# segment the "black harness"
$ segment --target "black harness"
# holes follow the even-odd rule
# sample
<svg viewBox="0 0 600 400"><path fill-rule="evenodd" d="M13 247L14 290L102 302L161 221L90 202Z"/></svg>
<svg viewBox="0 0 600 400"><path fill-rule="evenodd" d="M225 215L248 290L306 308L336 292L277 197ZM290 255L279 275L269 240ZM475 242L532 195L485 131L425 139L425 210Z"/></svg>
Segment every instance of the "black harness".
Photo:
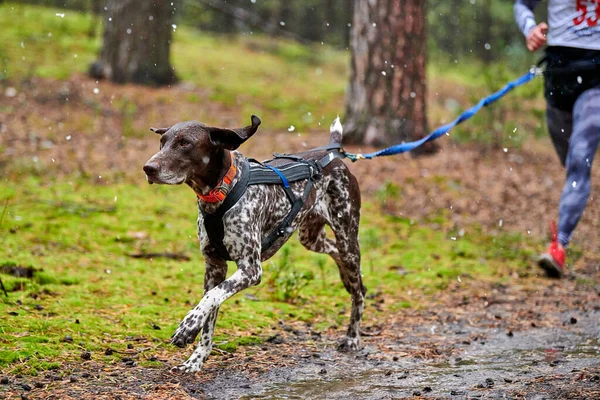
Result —
<svg viewBox="0 0 600 400"><path fill-rule="evenodd" d="M291 206L290 211L274 230L261 240L261 253L265 252L281 237L285 236L294 219L302 208L308 197L315 181L321 178L321 171L334 159L347 157L338 143L310 150L312 151L327 150L325 156L318 160L307 160L296 155L275 153L272 160L261 162L252 159L244 158L240 167L241 173L238 181L221 204L214 213L210 214L201 210L204 221L204 226L210 242L220 256L224 259L230 261L232 260L223 242L224 234L224 228L222 219L226 212L236 204L246 191L248 186L259 184L276 184L282 186ZM307 179L307 183L301 197L297 197L290 187L289 183ZM277 166L270 165L277 161Z"/></svg>

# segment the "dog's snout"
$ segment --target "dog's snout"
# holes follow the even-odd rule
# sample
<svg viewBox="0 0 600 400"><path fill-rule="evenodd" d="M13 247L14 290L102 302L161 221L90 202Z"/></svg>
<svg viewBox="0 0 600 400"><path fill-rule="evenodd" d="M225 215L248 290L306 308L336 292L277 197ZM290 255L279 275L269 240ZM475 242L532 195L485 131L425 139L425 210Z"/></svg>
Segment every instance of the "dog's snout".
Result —
<svg viewBox="0 0 600 400"><path fill-rule="evenodd" d="M146 175L151 176L155 175L158 171L158 164L149 162L144 165L143 169L146 174Z"/></svg>

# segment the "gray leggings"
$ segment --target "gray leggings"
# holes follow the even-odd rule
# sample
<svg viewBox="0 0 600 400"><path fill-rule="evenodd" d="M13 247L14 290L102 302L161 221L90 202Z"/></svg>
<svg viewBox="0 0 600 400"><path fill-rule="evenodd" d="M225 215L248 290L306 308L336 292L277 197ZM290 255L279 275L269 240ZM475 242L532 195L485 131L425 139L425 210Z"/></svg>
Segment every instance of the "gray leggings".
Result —
<svg viewBox="0 0 600 400"><path fill-rule="evenodd" d="M591 167L600 141L600 88L592 88L581 94L574 105L572 113L562 111L550 106L547 109L547 120L550 134L557 153L562 163L566 166L567 178L560 200L559 211L558 240L564 247L568 244L585 208L590 192Z"/></svg>

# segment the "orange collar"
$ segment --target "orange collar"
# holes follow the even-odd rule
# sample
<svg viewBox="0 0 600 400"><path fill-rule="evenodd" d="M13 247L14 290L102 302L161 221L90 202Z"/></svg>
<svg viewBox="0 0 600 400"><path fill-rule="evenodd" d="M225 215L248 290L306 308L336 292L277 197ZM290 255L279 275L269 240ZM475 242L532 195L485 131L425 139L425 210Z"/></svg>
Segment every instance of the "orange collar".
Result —
<svg viewBox="0 0 600 400"><path fill-rule="evenodd" d="M233 161L234 156L230 152L231 164L229 169L223 178L217 183L216 187L211 190L207 195L202 195L197 193L197 197L201 200L208 203L216 203L224 200L229 192L231 184L236 175L237 171Z"/></svg>

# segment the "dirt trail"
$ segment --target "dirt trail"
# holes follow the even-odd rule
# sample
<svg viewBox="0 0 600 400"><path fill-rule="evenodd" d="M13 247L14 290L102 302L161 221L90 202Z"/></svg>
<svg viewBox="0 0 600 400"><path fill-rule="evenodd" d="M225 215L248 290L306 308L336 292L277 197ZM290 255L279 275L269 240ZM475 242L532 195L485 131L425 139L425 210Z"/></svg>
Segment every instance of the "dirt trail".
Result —
<svg viewBox="0 0 600 400"><path fill-rule="evenodd" d="M475 283L468 287L455 283L436 300L424 296L419 300L425 307L389 315L376 327L364 327L376 335L363 337L363 350L352 355L335 351L336 341L343 333L341 329L318 332L300 322L288 325L284 322L273 329L274 337L263 345L243 347L233 354L214 354L201 373L191 377L171 373L168 368L182 361L165 355L156 357L165 367L145 368L133 364L105 365L91 361L44 373L37 377L12 377L9 385L0 385L0 394L17 399L23 394L29 398L77 399L82 398L107 399L154 398L261 399L389 399L412 398L459 399L473 398L492 399L508 398L523 399L594 399L600 397L600 287L581 283L576 279L557 281L530 278L507 285ZM599 281L598 271L586 277Z"/></svg>

